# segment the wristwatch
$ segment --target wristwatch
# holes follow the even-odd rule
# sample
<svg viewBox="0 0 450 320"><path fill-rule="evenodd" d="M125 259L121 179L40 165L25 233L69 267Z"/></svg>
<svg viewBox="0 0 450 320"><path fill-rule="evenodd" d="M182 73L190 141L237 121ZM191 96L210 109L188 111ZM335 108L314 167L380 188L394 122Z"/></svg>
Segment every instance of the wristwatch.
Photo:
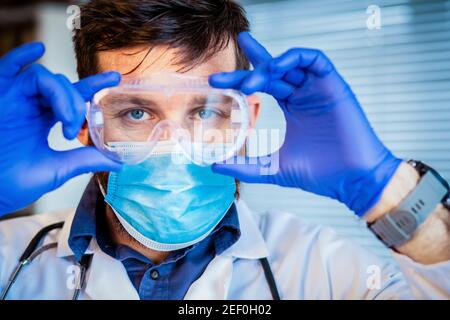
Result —
<svg viewBox="0 0 450 320"><path fill-rule="evenodd" d="M432 168L422 162L413 160L407 162L416 169L421 177L419 182L415 188L400 204L397 208L380 218L369 224L368 226L373 233L383 242L389 247L397 246L409 240L415 231L435 209L440 202L450 211L450 190L448 182Z"/></svg>

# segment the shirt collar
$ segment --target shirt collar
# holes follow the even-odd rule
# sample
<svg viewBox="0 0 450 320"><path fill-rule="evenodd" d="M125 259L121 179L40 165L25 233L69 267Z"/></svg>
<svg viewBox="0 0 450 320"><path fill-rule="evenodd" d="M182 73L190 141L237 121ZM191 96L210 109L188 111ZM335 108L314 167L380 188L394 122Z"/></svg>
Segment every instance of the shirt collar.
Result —
<svg viewBox="0 0 450 320"><path fill-rule="evenodd" d="M96 235L96 211L99 198L99 188L94 178L91 179L82 196L73 218L68 239L68 245L72 250L77 260L80 260L82 256L86 251L91 241Z"/></svg>
<svg viewBox="0 0 450 320"><path fill-rule="evenodd" d="M216 254L220 255L221 254L235 243L237 242L241 235L239 220L235 204L233 204L228 211L224 217L211 234L215 246Z"/></svg>

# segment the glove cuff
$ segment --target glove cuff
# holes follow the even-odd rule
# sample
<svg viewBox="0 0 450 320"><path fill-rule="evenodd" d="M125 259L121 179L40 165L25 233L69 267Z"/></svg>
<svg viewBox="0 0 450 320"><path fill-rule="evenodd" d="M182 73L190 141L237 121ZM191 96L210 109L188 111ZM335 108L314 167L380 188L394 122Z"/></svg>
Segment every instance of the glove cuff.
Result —
<svg viewBox="0 0 450 320"><path fill-rule="evenodd" d="M351 193L354 196L345 204L360 217L364 215L368 211L379 201L385 188L393 176L402 162L402 160L393 156L391 152L389 152L385 158L377 167L373 169L367 177L359 181L356 186L353 186Z"/></svg>

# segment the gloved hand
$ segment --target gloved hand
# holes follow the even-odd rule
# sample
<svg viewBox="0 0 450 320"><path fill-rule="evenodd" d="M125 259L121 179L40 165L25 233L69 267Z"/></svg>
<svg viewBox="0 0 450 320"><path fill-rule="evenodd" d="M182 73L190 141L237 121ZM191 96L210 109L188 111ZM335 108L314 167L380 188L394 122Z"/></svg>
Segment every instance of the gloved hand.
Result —
<svg viewBox="0 0 450 320"><path fill-rule="evenodd" d="M338 73L325 55L318 50L299 48L289 50L277 58L272 58L265 48L247 33L242 33L239 37L239 44L253 65L255 70L215 74L210 77L210 85L220 88L234 88L248 95L260 91L271 95L278 101L286 120L286 134L284 143L276 153L262 159L234 159L233 164L226 163L216 164L212 167L215 172L233 176L238 179L245 182L276 184L281 186L294 187L339 200L360 216L374 205L401 162L383 144L375 134L351 89ZM262 174L264 166L268 166L267 159L274 159L279 158L279 170L274 174Z"/></svg>
<svg viewBox="0 0 450 320"><path fill-rule="evenodd" d="M27 206L44 194L57 188L73 177L84 173L96 171L110 171L120 169L120 165L108 159L93 147L86 147L68 151L54 151L49 147L47 139L50 130L56 122L61 121L65 138L72 139L76 137L85 119L85 101L91 98L94 93L103 88L115 85L120 81L120 75L116 73L108 73L87 78L73 85L64 76L51 73L41 65L34 64L26 67L42 56L45 49L41 43L31 43L15 49L0 59L0 216Z"/></svg>

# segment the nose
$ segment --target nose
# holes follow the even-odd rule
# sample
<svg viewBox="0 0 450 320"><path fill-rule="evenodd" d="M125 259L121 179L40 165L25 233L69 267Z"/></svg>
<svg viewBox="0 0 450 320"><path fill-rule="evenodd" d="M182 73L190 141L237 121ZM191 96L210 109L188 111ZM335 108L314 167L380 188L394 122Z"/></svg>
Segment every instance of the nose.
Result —
<svg viewBox="0 0 450 320"><path fill-rule="evenodd" d="M171 140L176 141L180 141L188 138L187 136L188 134L178 123L172 120L163 120L156 125L151 135L150 140L153 141L166 141Z"/></svg>

